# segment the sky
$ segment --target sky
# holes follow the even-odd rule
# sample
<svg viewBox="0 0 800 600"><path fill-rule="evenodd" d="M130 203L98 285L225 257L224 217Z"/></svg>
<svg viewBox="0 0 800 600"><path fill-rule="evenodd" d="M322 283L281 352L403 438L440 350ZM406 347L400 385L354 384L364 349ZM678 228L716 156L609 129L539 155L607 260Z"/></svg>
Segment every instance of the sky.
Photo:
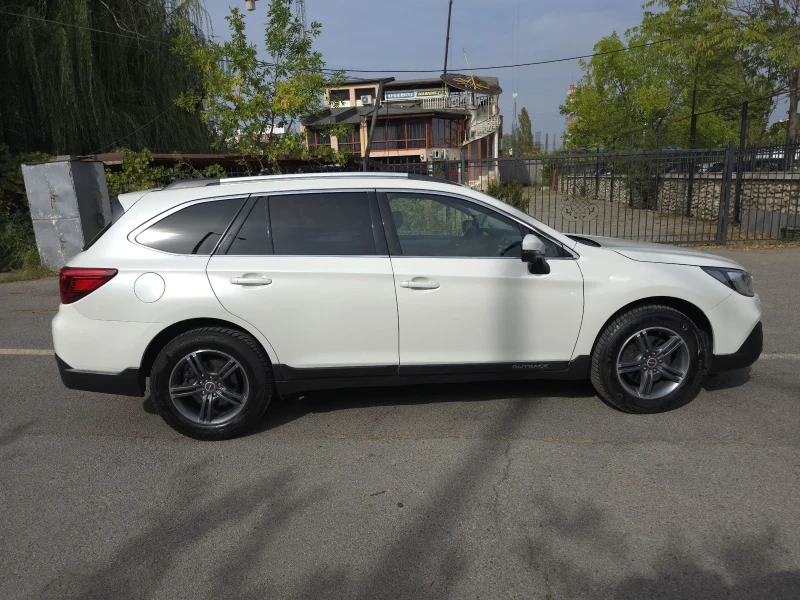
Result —
<svg viewBox="0 0 800 600"><path fill-rule="evenodd" d="M464 49L473 67L490 66L555 59L591 53L595 43L615 30L620 32L641 22L641 0L574 0L558 2L545 2L538 0L453 0L448 71L465 72ZM439 76L443 67L448 0L306 0L307 19L322 23L322 33L314 45L330 68L383 69L377 74L351 74L360 77L394 76L399 79ZM546 133L560 135L565 127L564 117L558 113L571 84L580 78L581 70L577 60L555 64L475 72L498 77L503 91L500 97L501 112L504 116L504 132L510 133L514 111L513 92L517 91L517 111L525 105L531 117L533 132L540 131L543 143ZM244 0L205 0L214 35L224 39L228 33L225 18L230 6L244 7ZM255 12L246 12L248 37L262 49L269 0L257 0ZM394 73L393 69L437 69L436 73L415 75Z"/></svg>

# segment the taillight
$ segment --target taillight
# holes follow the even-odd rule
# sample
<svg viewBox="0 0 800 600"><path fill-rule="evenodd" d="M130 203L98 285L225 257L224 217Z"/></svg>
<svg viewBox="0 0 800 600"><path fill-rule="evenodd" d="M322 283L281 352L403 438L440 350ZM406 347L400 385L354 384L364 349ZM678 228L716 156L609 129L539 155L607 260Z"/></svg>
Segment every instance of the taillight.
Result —
<svg viewBox="0 0 800 600"><path fill-rule="evenodd" d="M112 279L118 273L118 269L98 269L63 267L60 272L60 296L62 304L70 304L86 296L100 287Z"/></svg>

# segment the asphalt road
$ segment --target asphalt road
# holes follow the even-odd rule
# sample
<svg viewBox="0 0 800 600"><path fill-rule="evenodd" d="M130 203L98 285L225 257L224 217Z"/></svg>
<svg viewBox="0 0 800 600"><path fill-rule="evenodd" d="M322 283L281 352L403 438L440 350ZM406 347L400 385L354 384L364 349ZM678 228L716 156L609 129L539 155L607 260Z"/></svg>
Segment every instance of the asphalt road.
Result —
<svg viewBox="0 0 800 600"><path fill-rule="evenodd" d="M489 384L320 393L272 406L260 430L245 438L224 443L202 443L183 438L164 425L146 400L83 393L62 389L52 355L0 355L0 598L72 599L97 598L309 598L483 598L567 599L576 598L732 598L797 599L800 595L800 332L797 294L800 277L800 249L726 252L753 271L764 308L765 357L750 369L710 379L695 402L673 413L645 417L620 414L600 402L586 383ZM54 280L0 285L0 349L50 349L49 324L58 302Z"/></svg>

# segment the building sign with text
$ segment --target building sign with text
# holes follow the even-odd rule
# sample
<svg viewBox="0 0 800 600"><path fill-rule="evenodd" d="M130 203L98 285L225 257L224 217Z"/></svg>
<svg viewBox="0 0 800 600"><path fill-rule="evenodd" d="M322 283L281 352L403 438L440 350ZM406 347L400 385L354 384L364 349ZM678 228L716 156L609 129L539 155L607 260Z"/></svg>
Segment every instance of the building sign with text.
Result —
<svg viewBox="0 0 800 600"><path fill-rule="evenodd" d="M435 90L411 90L392 92L385 92L385 101L405 101L437 97L441 97L445 95L445 91L441 89Z"/></svg>

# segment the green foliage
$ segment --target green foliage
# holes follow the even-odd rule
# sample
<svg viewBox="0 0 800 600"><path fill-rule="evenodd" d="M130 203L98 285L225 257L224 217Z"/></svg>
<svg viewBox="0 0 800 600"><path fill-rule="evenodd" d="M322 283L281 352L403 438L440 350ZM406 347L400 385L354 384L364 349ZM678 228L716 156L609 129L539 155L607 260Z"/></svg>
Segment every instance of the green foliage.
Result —
<svg viewBox="0 0 800 600"><path fill-rule="evenodd" d="M185 68L202 75L202 88L185 91L177 99L177 105L190 112L199 108L203 120L215 134L212 146L218 150L225 150L257 159L261 165L277 169L277 160L280 155L301 156L305 151L305 139L294 128L300 119L319 110L324 89L337 85L343 78L341 72L330 78L323 73L324 64L321 54L312 49L312 41L321 34L321 25L314 21L308 30L290 11L291 0L270 0L264 38L268 62L258 60L256 46L247 41L244 14L237 8L232 8L226 19L229 26L229 42L207 41L199 43L189 20L179 20L175 52L185 61ZM284 128L284 134L273 133L277 128Z"/></svg>
<svg viewBox="0 0 800 600"><path fill-rule="evenodd" d="M0 217L0 272L19 269L35 269L41 266L29 212L19 211L9 216Z"/></svg>
<svg viewBox="0 0 800 600"><path fill-rule="evenodd" d="M113 170L106 167L106 178L109 192L109 196L130 192L163 187L164 183L170 178L179 179L211 177L225 177L225 171L219 164L209 165L200 171L179 154L175 154L175 162L172 168L154 165L152 157L147 149L138 153L126 148L122 148L115 151L125 153L120 170Z"/></svg>
<svg viewBox="0 0 800 600"><path fill-rule="evenodd" d="M27 200L21 168L22 163L28 162L43 161L49 158L45 153L27 153L12 155L7 145L0 144L0 220L7 218L13 213L20 211L28 211Z"/></svg>
<svg viewBox="0 0 800 600"><path fill-rule="evenodd" d="M519 210L527 213L528 209L529 199L525 193L523 184L517 181L509 182L502 182L496 179L490 181L486 190L487 194L494 197Z"/></svg>
<svg viewBox="0 0 800 600"><path fill-rule="evenodd" d="M661 130L661 145L689 146L690 117L693 101L698 116L696 147L722 147L728 140L739 138L739 103L770 95L781 86L777 59L765 51L768 41L763 16L748 16L728 0L654 0L645 4L642 24L625 32L624 39L615 33L598 41L594 51L602 54L580 64L585 73L575 91L561 108L562 114L575 116L568 140L569 147L601 146L605 149L620 150L656 148ZM770 99L751 102L751 138L756 139L765 125L773 104ZM780 61L792 61L792 53L784 52ZM635 48L621 52L626 46Z"/></svg>
<svg viewBox="0 0 800 600"><path fill-rule="evenodd" d="M519 117L519 124L517 132L518 146L524 155L533 152L533 140L532 125L530 117L526 108L522 107Z"/></svg>
<svg viewBox="0 0 800 600"><path fill-rule="evenodd" d="M37 150L55 154L84 154L106 151L123 142L133 148L148 147L157 151L201 152L209 149L208 131L196 111L186 112L174 108L174 99L185 90L200 89L200 73L184 68L182 60L168 50L178 34L177 21L185 24L181 34L201 44L206 19L201 0L12 0L2 4L4 9L22 16L3 14L0 24L0 143L8 144L13 152Z"/></svg>
<svg viewBox="0 0 800 600"><path fill-rule="evenodd" d="M128 149L117 149L125 153L120 171L113 171L107 168L106 174L109 196L114 196L124 193L162 187L164 178L167 172L163 167L153 166L151 156L148 150L144 149L140 154Z"/></svg>

